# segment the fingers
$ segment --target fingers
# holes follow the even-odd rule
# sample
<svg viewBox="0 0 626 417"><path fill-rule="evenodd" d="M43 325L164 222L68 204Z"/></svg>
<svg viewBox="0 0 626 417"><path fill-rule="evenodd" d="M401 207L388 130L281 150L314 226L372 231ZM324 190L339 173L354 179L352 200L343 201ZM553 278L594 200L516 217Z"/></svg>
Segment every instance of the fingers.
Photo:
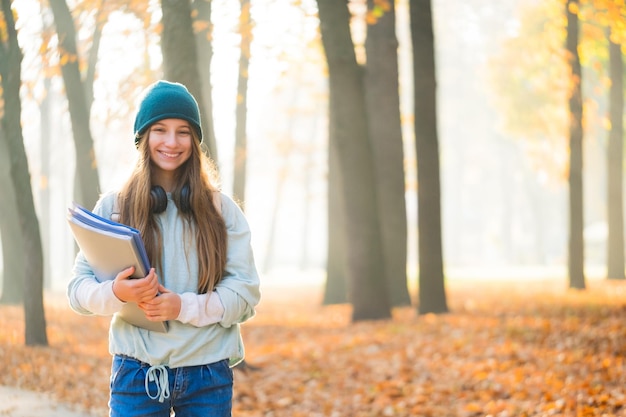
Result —
<svg viewBox="0 0 626 417"><path fill-rule="evenodd" d="M136 292L136 298L137 296L136 302L140 303L144 303L149 301L153 299L157 296L157 290L145 289L139 292Z"/></svg>
<svg viewBox="0 0 626 417"><path fill-rule="evenodd" d="M125 269L118 273L115 279L116 280L118 280L129 279L135 271L134 265Z"/></svg>
<svg viewBox="0 0 626 417"><path fill-rule="evenodd" d="M150 274L142 279L134 281L136 293L138 298L137 302L145 302L151 300L158 295L159 287L158 278L157 280L156 274Z"/></svg>
<svg viewBox="0 0 626 417"><path fill-rule="evenodd" d="M180 312L181 304L181 300L178 294L165 290L168 292L164 292L157 297L149 301L139 304L140 308L145 312L147 318L153 321L163 321L176 319Z"/></svg>
<svg viewBox="0 0 626 417"><path fill-rule="evenodd" d="M127 286L123 283L128 281L129 277L130 278L136 269L132 266L119 272L116 276L113 282L112 287L113 292L116 297L120 300L124 302L131 301L132 294L127 290Z"/></svg>
<svg viewBox="0 0 626 417"><path fill-rule="evenodd" d="M159 288L158 278L153 267L145 278L128 279L132 274L135 269L131 267L119 273L115 279L114 288L114 292L118 298L124 301L131 301L139 303L148 301L152 299L158 294Z"/></svg>
<svg viewBox="0 0 626 417"><path fill-rule="evenodd" d="M152 321L162 321L166 320L164 317L163 306L158 299L162 297L157 297L150 301L143 303L138 304L144 312L147 318Z"/></svg>

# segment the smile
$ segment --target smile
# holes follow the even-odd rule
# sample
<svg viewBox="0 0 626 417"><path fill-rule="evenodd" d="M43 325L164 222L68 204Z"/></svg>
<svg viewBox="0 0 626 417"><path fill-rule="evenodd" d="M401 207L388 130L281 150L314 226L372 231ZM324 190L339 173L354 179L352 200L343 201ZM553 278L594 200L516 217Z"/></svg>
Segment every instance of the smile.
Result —
<svg viewBox="0 0 626 417"><path fill-rule="evenodd" d="M181 155L181 152L175 153L170 153L162 151L158 151L160 152L158 153L167 158L175 158Z"/></svg>

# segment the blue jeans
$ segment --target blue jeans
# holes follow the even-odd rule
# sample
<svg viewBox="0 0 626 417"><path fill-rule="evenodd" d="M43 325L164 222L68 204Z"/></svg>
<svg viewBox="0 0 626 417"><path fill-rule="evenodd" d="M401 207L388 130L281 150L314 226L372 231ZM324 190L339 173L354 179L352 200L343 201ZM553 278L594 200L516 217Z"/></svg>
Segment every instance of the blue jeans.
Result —
<svg viewBox="0 0 626 417"><path fill-rule="evenodd" d="M226 360L206 365L175 368L163 367L151 367L147 364L126 356L114 355L112 363L109 408L111 417L170 417L172 411L176 417L230 417L232 408L233 384L233 374Z"/></svg>

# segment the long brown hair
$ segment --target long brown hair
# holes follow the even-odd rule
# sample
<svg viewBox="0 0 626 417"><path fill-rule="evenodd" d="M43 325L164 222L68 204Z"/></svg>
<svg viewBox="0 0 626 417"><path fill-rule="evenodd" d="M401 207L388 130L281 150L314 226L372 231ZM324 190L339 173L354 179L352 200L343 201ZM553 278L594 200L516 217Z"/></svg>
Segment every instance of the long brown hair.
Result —
<svg viewBox="0 0 626 417"><path fill-rule="evenodd" d="M223 275L226 263L227 235L225 224L222 217L213 203L213 194L219 191L213 183L217 178L217 171L212 161L202 152L196 131L192 130L192 155L177 171L177 185L172 192L173 200L178 201L183 186L187 184L190 191L190 211L179 210L179 214L183 217L185 225L185 250L189 249L188 245L192 231L195 231L195 238L199 272L197 292L201 294L212 291ZM120 222L140 230L151 266L162 265L162 255L163 239L152 211L150 192L152 187L151 172L152 165L147 137L147 132L138 141L139 158L132 174L118 195L118 204L120 211Z"/></svg>

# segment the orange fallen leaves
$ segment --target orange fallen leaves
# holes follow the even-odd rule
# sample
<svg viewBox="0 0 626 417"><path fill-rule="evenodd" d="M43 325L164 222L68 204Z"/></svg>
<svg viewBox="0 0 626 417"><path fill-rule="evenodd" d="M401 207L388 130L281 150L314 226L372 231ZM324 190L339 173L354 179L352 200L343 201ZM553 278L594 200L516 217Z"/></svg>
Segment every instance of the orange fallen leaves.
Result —
<svg viewBox="0 0 626 417"><path fill-rule="evenodd" d="M418 316L412 308L396 308L393 320L350 324L350 306L319 306L320 288L267 288L256 318L243 326L248 362L261 369L235 373L234 415L239 417L392 416L456 416L460 417L559 416L585 417L626 415L626 326L626 283L594 280L586 291L570 291L563 282L447 283L450 314ZM107 401L110 360L107 350L108 318L82 317L70 312L62 300L46 300L50 348L23 347L23 315L21 307L0 306L0 384L51 393L61 400L87 408L104 416Z"/></svg>

